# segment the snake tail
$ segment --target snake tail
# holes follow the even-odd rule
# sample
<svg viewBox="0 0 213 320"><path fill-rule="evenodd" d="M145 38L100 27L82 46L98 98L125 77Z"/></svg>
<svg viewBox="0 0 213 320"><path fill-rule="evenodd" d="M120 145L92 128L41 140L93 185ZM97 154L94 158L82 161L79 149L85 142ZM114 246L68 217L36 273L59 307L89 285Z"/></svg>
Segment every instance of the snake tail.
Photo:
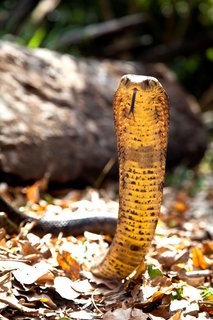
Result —
<svg viewBox="0 0 213 320"><path fill-rule="evenodd" d="M4 218L4 224L0 219L0 227L5 227L10 234L10 221L17 226L24 222L34 222L34 225L30 231L40 236L43 236L48 233L51 233L52 235L57 237L59 233L63 233L64 236L68 236L70 235L77 236L83 234L85 230L92 232L99 233L109 234L113 236L115 231L117 220L117 215L111 212L107 212L103 213L99 212L85 212L74 214L70 214L70 216L63 218L57 215L53 215L52 218L43 216L43 218L37 219L22 212L18 210L13 207L6 201L0 196L0 211L5 212L9 220L7 223L7 219Z"/></svg>
<svg viewBox="0 0 213 320"><path fill-rule="evenodd" d="M162 86L156 78L136 75L125 75L121 79L114 98L114 118L118 152L119 168L119 208L118 221L114 238L112 243L106 255L101 263L92 268L92 272L98 276L110 279L123 279L127 277L135 270L138 278L145 270L145 256L149 248L154 235L162 201L168 135L169 113L168 98Z"/></svg>

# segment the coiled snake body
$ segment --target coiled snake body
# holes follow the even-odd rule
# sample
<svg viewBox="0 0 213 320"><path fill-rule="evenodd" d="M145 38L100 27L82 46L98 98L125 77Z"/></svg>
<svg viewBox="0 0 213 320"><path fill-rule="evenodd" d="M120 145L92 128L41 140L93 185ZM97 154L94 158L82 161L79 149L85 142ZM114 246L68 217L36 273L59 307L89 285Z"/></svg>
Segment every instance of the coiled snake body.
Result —
<svg viewBox="0 0 213 320"><path fill-rule="evenodd" d="M131 75L124 75L121 80L115 95L114 104L114 112L115 128L117 139L119 166L119 211L117 227L113 241L107 254L99 265L93 268L93 273L102 277L110 278L123 279L136 270L136 278L145 270L144 259L154 234L162 200L162 195L165 171L166 150L167 144L169 115L168 106L168 100L163 88L156 78L150 77ZM82 228L97 232L102 231L110 231L110 224L114 230L116 218L107 216L100 217L96 216L72 221L61 222L65 226L64 231L75 234L82 232ZM36 229L51 232L51 225L54 234L63 230L60 225L60 219L57 223L39 220ZM12 212L7 210L7 204L0 197L0 210L6 212L10 218ZM26 220L26 216L15 209L10 209L15 211L17 221ZM98 226L96 229L96 221L99 221Z"/></svg>

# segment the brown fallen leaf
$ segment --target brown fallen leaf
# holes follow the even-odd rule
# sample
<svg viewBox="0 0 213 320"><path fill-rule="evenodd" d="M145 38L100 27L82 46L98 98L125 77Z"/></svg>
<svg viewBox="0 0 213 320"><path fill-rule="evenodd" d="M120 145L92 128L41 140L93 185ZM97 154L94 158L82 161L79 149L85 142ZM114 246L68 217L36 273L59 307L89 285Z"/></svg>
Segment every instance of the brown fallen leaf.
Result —
<svg viewBox="0 0 213 320"><path fill-rule="evenodd" d="M163 298L166 294L162 292L157 291L145 302L141 301L135 302L133 302L133 306L138 309L142 309L143 311L147 313L152 311L158 307L161 303Z"/></svg>
<svg viewBox="0 0 213 320"><path fill-rule="evenodd" d="M14 309L22 311L24 314L29 315L37 315L39 314L39 310L31 308L26 307L20 304L18 300L13 296L8 296L7 294L1 293L0 294L0 302Z"/></svg>
<svg viewBox="0 0 213 320"><path fill-rule="evenodd" d="M65 277L57 276L59 277L55 277L54 281L54 285L56 290L62 298L64 298L68 300L73 300L77 298L80 294L80 293L74 290L73 287L73 283L69 278Z"/></svg>
<svg viewBox="0 0 213 320"><path fill-rule="evenodd" d="M63 251L60 253L58 253L57 258L58 264L69 277L72 280L76 280L80 278L80 273L81 269L79 264L71 255L68 251Z"/></svg>
<svg viewBox="0 0 213 320"><path fill-rule="evenodd" d="M27 188L26 194L27 200L31 202L32 203L38 203L40 199L40 193L41 191L45 191L47 189L49 177L49 173L47 173L42 179L37 181L32 185L28 187Z"/></svg>
<svg viewBox="0 0 213 320"><path fill-rule="evenodd" d="M92 283L96 284L97 285L101 285L112 290L117 288L121 285L119 281L101 278L95 277L91 272L87 271L83 271L80 273Z"/></svg>
<svg viewBox="0 0 213 320"><path fill-rule="evenodd" d="M185 202L180 201L176 201L173 205L173 207L178 213L183 214L185 213L188 208L188 207Z"/></svg>
<svg viewBox="0 0 213 320"><path fill-rule="evenodd" d="M202 245L202 249L205 255L209 255L213 254L213 241L205 241Z"/></svg>
<svg viewBox="0 0 213 320"><path fill-rule="evenodd" d="M209 302L203 301L201 302L199 302L200 311L201 311L208 313L212 318L213 314L213 302Z"/></svg>
<svg viewBox="0 0 213 320"><path fill-rule="evenodd" d="M119 309L114 309L116 310L106 312L103 317L103 320L129 320L131 316L131 313L132 309L130 308L126 309L122 308L117 308ZM147 319L146 317L145 319Z"/></svg>
<svg viewBox="0 0 213 320"><path fill-rule="evenodd" d="M33 266L30 266L22 262L15 261L11 261L5 263L12 271L13 274L17 281L18 281L22 284L32 284L36 282L44 284L43 283L47 281L53 280L53 276L50 270L52 268L46 262L42 261Z"/></svg>
<svg viewBox="0 0 213 320"><path fill-rule="evenodd" d="M170 308L169 306L170 311L175 312L179 312L177 311L182 310L186 308L189 304L189 302L185 299L180 300L176 299L174 300L172 300L170 304Z"/></svg>
<svg viewBox="0 0 213 320"><path fill-rule="evenodd" d="M88 279L84 279L84 280L77 281L73 281L71 285L74 290L79 293L90 294L94 291L94 289L90 283L89 283Z"/></svg>
<svg viewBox="0 0 213 320"><path fill-rule="evenodd" d="M69 313L70 319L74 319L79 320L79 319L84 320L91 320L95 319L95 315L97 318L97 314L96 314L89 312L88 312L84 310L79 310L81 311L71 312Z"/></svg>
<svg viewBox="0 0 213 320"><path fill-rule="evenodd" d="M34 245L33 247L32 245L29 241L25 240L19 240L19 245L20 245L22 249L24 254L26 255L33 254L39 254L39 250L36 249Z"/></svg>
<svg viewBox="0 0 213 320"><path fill-rule="evenodd" d="M146 320L150 319L150 316L149 315L144 313L142 310L137 309L133 308L135 309L132 309L130 318L128 319L131 320Z"/></svg>
<svg viewBox="0 0 213 320"><path fill-rule="evenodd" d="M195 267L200 267L202 269L207 269L208 265L208 264L203 254L199 248L197 247L193 247L192 252L192 260Z"/></svg>
<svg viewBox="0 0 213 320"><path fill-rule="evenodd" d="M43 274L39 277L38 278L36 281L37 284L41 286L42 285L48 282L52 282L54 280L54 276L52 272L48 271L47 272Z"/></svg>
<svg viewBox="0 0 213 320"><path fill-rule="evenodd" d="M179 310L179 311L174 314L174 315L169 318L169 320L180 320L181 318L182 310Z"/></svg>
<svg viewBox="0 0 213 320"><path fill-rule="evenodd" d="M197 302L194 301L192 302L188 305L184 311L183 315L184 313L184 315L188 315L197 317L199 312L199 306Z"/></svg>
<svg viewBox="0 0 213 320"><path fill-rule="evenodd" d="M201 296L200 295L202 291L202 290L190 285L184 285L183 288L183 295L185 299L186 297L188 301L192 302L196 300L198 301L199 300Z"/></svg>
<svg viewBox="0 0 213 320"><path fill-rule="evenodd" d="M36 291L32 290L34 291L26 291L26 293L22 291L21 294L21 296L25 298L25 300L23 304L26 306L32 305L34 306L38 303L36 302L40 302L44 305L47 306L52 309L57 309L57 305L54 302L50 297L48 294L42 293L38 291L34 290Z"/></svg>
<svg viewBox="0 0 213 320"><path fill-rule="evenodd" d="M173 264L184 263L188 260L189 256L189 254L187 250L181 250L177 252L177 251L166 249L168 250L166 250L160 254L158 252L158 257L157 257L159 262L166 268L168 268L172 266Z"/></svg>

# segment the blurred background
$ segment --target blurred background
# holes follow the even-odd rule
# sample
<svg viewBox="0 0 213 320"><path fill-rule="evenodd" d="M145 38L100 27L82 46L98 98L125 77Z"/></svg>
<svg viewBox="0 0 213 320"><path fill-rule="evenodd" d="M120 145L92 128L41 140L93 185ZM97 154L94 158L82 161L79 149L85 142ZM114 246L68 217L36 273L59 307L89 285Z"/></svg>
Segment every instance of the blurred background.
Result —
<svg viewBox="0 0 213 320"><path fill-rule="evenodd" d="M0 5L0 40L14 42L32 49L37 48L45 48L63 53L70 54L78 58L87 57L99 60L107 59L125 61L134 61L142 64L160 62L165 64L176 76L178 81L184 89L198 101L201 113L199 117L208 133L208 147L205 157L204 167L211 171L213 167L212 145L213 117L213 90L212 77L213 45L213 0L207 0L110 0L80 0L76 1L54 0L1 0ZM202 158L206 142L205 138L198 159Z"/></svg>
<svg viewBox="0 0 213 320"><path fill-rule="evenodd" d="M101 58L105 57L109 58L149 62L163 61L175 72L179 80L184 87L197 98L203 111L212 110L213 106L212 70L213 52L213 0L116 0L80 0L76 1L54 0L1 0L0 5L0 35L1 39L11 40L32 48L43 47L79 56L87 56Z"/></svg>

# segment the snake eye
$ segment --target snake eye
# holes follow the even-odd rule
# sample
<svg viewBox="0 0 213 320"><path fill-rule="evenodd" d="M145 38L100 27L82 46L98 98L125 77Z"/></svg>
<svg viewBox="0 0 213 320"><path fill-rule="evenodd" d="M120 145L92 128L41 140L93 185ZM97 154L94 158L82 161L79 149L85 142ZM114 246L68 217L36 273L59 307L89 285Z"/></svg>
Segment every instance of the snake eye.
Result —
<svg viewBox="0 0 213 320"><path fill-rule="evenodd" d="M122 77L121 80L121 84L125 85L123 86L128 86L130 82L130 80L127 75L126 75Z"/></svg>
<svg viewBox="0 0 213 320"><path fill-rule="evenodd" d="M156 86L157 84L157 82L154 78L150 77L146 79L141 82L141 88L145 90L150 89Z"/></svg>
<svg viewBox="0 0 213 320"><path fill-rule="evenodd" d="M141 88L145 90L149 88L150 86L150 81L151 80L147 79L141 82Z"/></svg>

